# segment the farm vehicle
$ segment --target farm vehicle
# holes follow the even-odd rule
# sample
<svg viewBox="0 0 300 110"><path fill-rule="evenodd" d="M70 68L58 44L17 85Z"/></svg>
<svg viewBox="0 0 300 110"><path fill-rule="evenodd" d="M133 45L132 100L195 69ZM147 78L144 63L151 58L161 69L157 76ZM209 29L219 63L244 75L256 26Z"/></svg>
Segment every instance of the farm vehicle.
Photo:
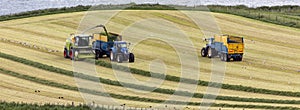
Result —
<svg viewBox="0 0 300 110"><path fill-rule="evenodd" d="M92 54L92 48L90 44L90 42L92 38L92 36L86 35L78 35L72 34L71 33L70 38L67 39L65 44L64 51L64 57L66 58L70 58L72 60L76 60L78 59L80 55L88 55Z"/></svg>
<svg viewBox="0 0 300 110"><path fill-rule="evenodd" d="M101 58L105 55L110 58L111 61L118 61L116 62L121 63L124 61L129 61L130 63L134 62L135 58L133 53L130 53L128 48L130 44L124 41L122 41L122 36L118 34L112 33L108 33L105 26L102 25L101 27L104 29L104 33L102 33L94 34L94 40L92 46L92 47L95 52L95 59Z"/></svg>
<svg viewBox="0 0 300 110"><path fill-rule="evenodd" d="M243 37L240 37L228 35L224 35L218 36L220 35L216 35L212 38L204 39L207 43L206 46L201 49L201 56L204 57L212 58L216 56L219 56L220 60L223 61L228 62L232 59L235 61L242 61L244 52L244 42Z"/></svg>
<svg viewBox="0 0 300 110"><path fill-rule="evenodd" d="M111 61L118 61L116 62L121 63L124 61L134 62L134 54L129 52L128 46L131 44L124 41L122 41L122 36L118 34L112 33L108 33L105 26L103 25L98 25L96 26L91 28L84 31L83 33L84 33L92 29L99 28L103 28L104 32L100 33L94 33L91 35L84 35L86 34L77 35L71 34L71 37L66 40L66 42L64 50L64 57L66 58L70 58L71 60L75 60L79 59L80 56L89 56L93 55L96 59L101 58L105 56L109 57Z"/></svg>

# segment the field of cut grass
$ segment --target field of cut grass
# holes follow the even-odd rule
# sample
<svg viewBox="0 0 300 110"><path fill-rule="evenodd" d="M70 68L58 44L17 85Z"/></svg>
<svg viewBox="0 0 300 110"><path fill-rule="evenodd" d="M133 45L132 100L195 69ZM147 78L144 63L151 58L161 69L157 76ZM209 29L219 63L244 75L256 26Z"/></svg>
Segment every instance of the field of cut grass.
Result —
<svg viewBox="0 0 300 110"><path fill-rule="evenodd" d="M285 27L253 20L232 15L212 13L223 34L230 34L244 36L246 45L245 56L243 62L232 62L226 63L226 70L224 80L224 84L248 86L255 88L261 88L271 90L281 91L300 92L299 88L300 83L298 79L299 75L299 57L297 53L300 53L299 44L300 39L299 37L300 33L299 29ZM137 59L135 63L128 65L132 68L140 69L145 71L149 71L149 64L156 59L161 59L166 66L166 75L181 77L181 68L180 60L174 48L177 44L182 50L186 50L185 54L198 53L198 57L200 69L194 70L200 73L199 79L192 76L182 76L196 80L209 81L211 77L210 71L212 59L199 57L199 51L204 44L202 41L203 35L200 30L185 14L177 11L142 11L138 10L132 11L127 10L119 13L108 21L106 25L109 31L121 33L126 41L134 42L131 48ZM83 12L51 15L0 22L0 47L0 52L8 54L60 68L67 70L74 70L71 60L62 58L62 53L64 42L70 33L75 33L78 25L86 19L81 20L85 13ZM4 65L0 65L0 67L9 70L23 74L71 86L76 86L76 81L71 77L43 70L2 58L0 60ZM299 101L299 97L283 96L224 89L220 89L220 95L225 96L233 96L247 98L255 98L281 100L294 100ZM162 100L168 98L170 95L159 93L139 93L123 87L114 86L105 84L105 88L111 93L119 94L129 96L135 96ZM62 92L66 94L57 93L50 90L44 90L48 93L36 95L23 92L19 94L25 94L38 99L32 99L24 102L32 103L41 101L38 98L43 97L49 97L49 102L54 102L58 99L52 94L60 94L66 97L71 95L67 93L74 91ZM112 69L96 65L95 70L99 73L95 76L116 81L117 79ZM217 100L216 103L236 104L247 105L269 105L298 107L298 104L273 104L244 102ZM14 96L11 91L21 91L16 88L7 89L0 95L7 95L16 98L4 97L0 100L13 101L22 101L22 97ZM109 15L115 11L104 11L90 12L96 15L98 21L106 21ZM3 75L3 80L7 81L0 84L4 89L8 84L12 87L18 84L21 79L6 80L12 76ZM166 80L158 87L168 89L177 89L178 82ZM184 34L188 37L196 48L195 50L182 42ZM70 101L83 102L79 94L70 99L64 99L65 103L70 103ZM147 81L150 77L136 74L131 75L141 81ZM196 93L204 93L207 88L204 86L197 86ZM159 37L156 39L148 39L138 42L140 36L147 37ZM118 99L122 102L135 105L136 101L129 101L122 99ZM196 64L188 63L187 68L194 68ZM130 24L143 19L148 19L129 26ZM193 102L200 102L201 99L193 98ZM35 89L31 87L23 90L31 91ZM149 105L152 102L141 102L145 105ZM165 38L169 40L168 42L164 41L158 38ZM21 84L29 87L30 82ZM205 13L195 11L194 15ZM188 86L182 90L188 91L190 88ZM109 62L109 59L100 59L105 62ZM131 83L129 79L124 78L124 81ZM92 27L92 24L82 27ZM194 59L185 59L189 62ZM43 85L37 85L37 87L43 87ZM168 45L173 42L175 45ZM26 42L25 45L19 43ZM94 69L87 68L89 71ZM219 60L218 57L213 60ZM156 79L157 82L162 79ZM98 22L96 24L104 23Z"/></svg>

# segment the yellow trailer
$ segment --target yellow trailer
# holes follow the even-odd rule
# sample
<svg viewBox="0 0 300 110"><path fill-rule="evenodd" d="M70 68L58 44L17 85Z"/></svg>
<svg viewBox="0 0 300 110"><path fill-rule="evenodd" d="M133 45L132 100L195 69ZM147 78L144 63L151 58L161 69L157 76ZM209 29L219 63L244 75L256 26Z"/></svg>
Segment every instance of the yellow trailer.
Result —
<svg viewBox="0 0 300 110"><path fill-rule="evenodd" d="M215 56L219 56L222 61L229 61L232 59L235 61L242 61L243 56L244 52L244 41L243 37L234 36L228 35L216 35L212 38L206 39L207 43L208 42L204 48L202 48L201 53L202 57L206 57L207 56L210 58Z"/></svg>

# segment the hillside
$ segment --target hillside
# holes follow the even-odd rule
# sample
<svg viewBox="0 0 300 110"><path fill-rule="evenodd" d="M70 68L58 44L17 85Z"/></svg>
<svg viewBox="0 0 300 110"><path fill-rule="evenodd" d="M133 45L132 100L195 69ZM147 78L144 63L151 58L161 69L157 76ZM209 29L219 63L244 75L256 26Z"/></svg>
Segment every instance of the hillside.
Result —
<svg viewBox="0 0 300 110"><path fill-rule="evenodd" d="M186 50L187 54L197 52L199 61L200 70L195 70L200 72L199 78L192 79L209 82L211 77L211 65L214 60L219 60L219 58L210 59L201 57L199 53L204 43L202 40L203 34L200 30L187 16L180 12L176 11L155 11L157 10L145 11L136 10L132 11L128 10L120 12L114 17L108 20L108 17L115 12L107 10L87 13L95 13L96 16L86 16L86 12L81 12L51 15L5 21L1 22L0 27L0 52L4 54L0 55L1 64L0 67L1 82L0 86L2 91L0 100L11 102L11 101L31 103L50 103L69 104L74 101L77 104L84 103L85 98L77 90L78 82L70 71L74 70L71 60L64 59L62 53L65 40L71 33L75 33L79 24L89 20L88 17L97 17L94 22L89 21L90 25L81 27L90 27L108 21L106 25L109 31L121 33L126 41L133 42L137 42L138 36L158 36L170 39L171 42L180 46L182 50ZM234 62L226 63L226 68L223 87L219 92L220 97L214 103L216 108L225 106L226 107L252 108L293 107L299 107L300 97L299 65L300 58L299 37L300 33L299 29L291 28L267 23L227 14L212 13L217 23L223 33L241 36L245 37L246 48L243 62ZM159 102L169 98L172 96L168 90L177 90L179 83L171 78L165 80L159 79L154 80L164 82L159 86L159 90L151 92L139 92L143 86L151 87L151 84L135 84L133 88L128 89L120 85L116 84L119 80L108 66L102 65L98 62L110 63L108 59L102 59L96 62L95 70L99 73L95 76L99 78L103 86L110 95L119 103L125 103L129 106L140 107L159 106ZM161 59L166 65L166 75L176 77L181 77L181 68L180 60L173 46L159 39L148 39L133 44L133 52L136 56L136 62L128 65L132 68L145 71L149 71L149 64L156 59ZM204 94L207 86L199 84L196 89L196 92L199 96L194 95L189 102L191 103L190 107L195 107L202 99L201 94ZM87 87L82 89L87 89L94 92L87 92L87 96L93 96L96 103L107 104L111 104L103 100L98 100L104 97L92 93L105 92L103 91L97 91L97 87ZM181 44L180 40L183 35L188 36L197 50L190 49L187 45ZM130 74L140 81L146 81L150 79L146 73L138 72ZM99 83L88 79L82 79L85 83L93 85ZM187 91L195 85L189 84L184 88L179 90ZM179 98L173 101L180 101L186 96L174 95ZM128 28L127 26L142 19L147 19L135 24ZM132 83L129 79L124 78L123 82L128 83ZM189 64L189 68L193 68L196 64ZM196 15L204 12L192 12ZM183 76L189 78L193 78L193 76ZM36 93L35 90L40 90L40 93ZM57 97L64 97L62 100ZM87 19L82 19L85 15ZM88 72L83 74L90 75ZM170 104L169 107L176 105ZM242 87L248 87L246 90ZM255 107L248 107L252 105Z"/></svg>

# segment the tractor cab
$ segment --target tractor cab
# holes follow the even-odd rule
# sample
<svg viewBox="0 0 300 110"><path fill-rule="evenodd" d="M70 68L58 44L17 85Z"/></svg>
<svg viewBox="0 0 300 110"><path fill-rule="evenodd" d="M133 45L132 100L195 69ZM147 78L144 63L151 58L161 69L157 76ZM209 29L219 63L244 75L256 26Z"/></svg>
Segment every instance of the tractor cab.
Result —
<svg viewBox="0 0 300 110"><path fill-rule="evenodd" d="M71 60L75 60L79 58L79 56L86 55L88 55L92 53L92 50L90 42L92 40L92 36L86 35L76 35L72 34L71 33L70 38L67 39L66 42L64 50L64 57L66 58L70 58Z"/></svg>
<svg viewBox="0 0 300 110"><path fill-rule="evenodd" d="M131 44L124 41L114 41L113 47L111 48L110 57L111 61L115 61L115 60L120 63L124 61L134 62L134 54L129 52L128 46Z"/></svg>
<svg viewBox="0 0 300 110"><path fill-rule="evenodd" d="M115 51L124 53L128 53L128 49L127 42L123 41L116 41L115 40L114 45L112 48L113 52L115 49Z"/></svg>
<svg viewBox="0 0 300 110"><path fill-rule="evenodd" d="M74 45L78 47L86 47L90 46L90 42L92 38L92 36L86 35L78 35L73 38L74 40Z"/></svg>

